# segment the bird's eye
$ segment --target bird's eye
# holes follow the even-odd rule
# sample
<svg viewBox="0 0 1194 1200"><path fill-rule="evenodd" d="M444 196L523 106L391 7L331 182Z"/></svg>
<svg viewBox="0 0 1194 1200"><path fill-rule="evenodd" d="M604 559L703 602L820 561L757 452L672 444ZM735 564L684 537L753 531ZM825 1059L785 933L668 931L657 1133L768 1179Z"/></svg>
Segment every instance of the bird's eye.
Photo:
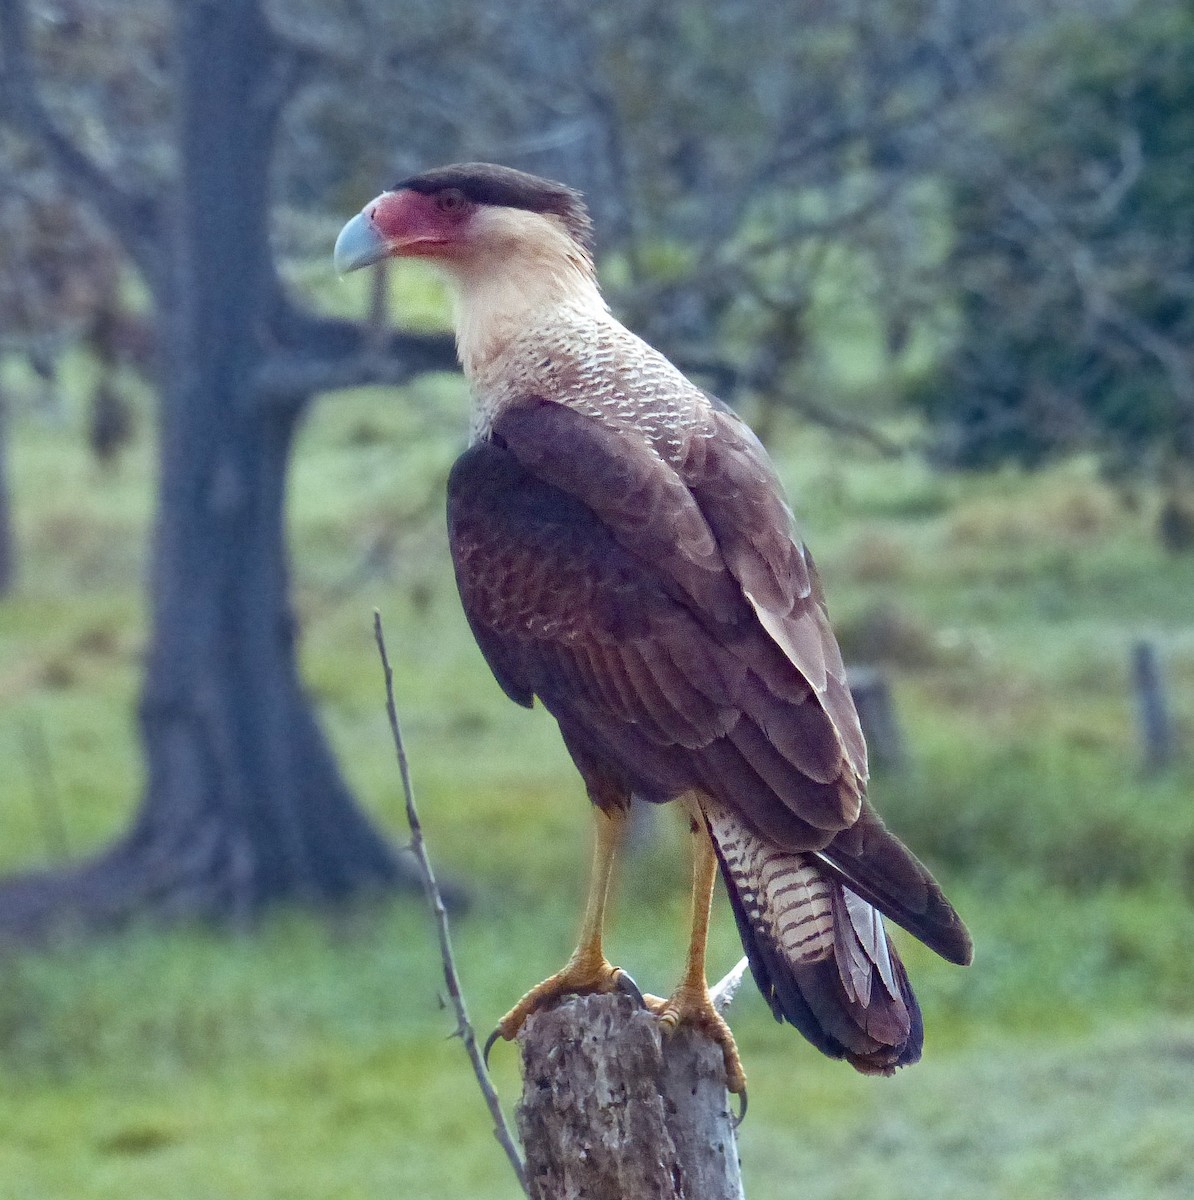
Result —
<svg viewBox="0 0 1194 1200"><path fill-rule="evenodd" d="M467 204L467 200L463 192L455 188L448 188L437 193L436 202L440 211L449 214L456 214L464 210Z"/></svg>

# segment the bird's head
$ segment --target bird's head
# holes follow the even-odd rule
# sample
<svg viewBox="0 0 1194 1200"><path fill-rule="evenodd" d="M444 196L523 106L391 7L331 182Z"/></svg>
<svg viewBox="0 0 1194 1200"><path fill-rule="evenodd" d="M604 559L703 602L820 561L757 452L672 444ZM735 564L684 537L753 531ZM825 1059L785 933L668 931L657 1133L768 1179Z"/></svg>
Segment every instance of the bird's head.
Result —
<svg viewBox="0 0 1194 1200"><path fill-rule="evenodd" d="M568 186L493 164L460 164L431 170L403 181L371 202L342 229L335 246L334 262L341 274L393 257L422 257L444 269L454 293L458 350L467 373L481 369L530 321L565 305L594 314L607 314L593 271L591 222L581 196Z"/></svg>
<svg viewBox="0 0 1194 1200"><path fill-rule="evenodd" d="M591 269L592 227L581 195L565 185L494 164L472 163L441 167L404 180L374 199L342 229L333 252L336 269L342 274L390 257L416 257L434 260L451 273L466 276L507 268L518 261L555 255L580 261Z"/></svg>

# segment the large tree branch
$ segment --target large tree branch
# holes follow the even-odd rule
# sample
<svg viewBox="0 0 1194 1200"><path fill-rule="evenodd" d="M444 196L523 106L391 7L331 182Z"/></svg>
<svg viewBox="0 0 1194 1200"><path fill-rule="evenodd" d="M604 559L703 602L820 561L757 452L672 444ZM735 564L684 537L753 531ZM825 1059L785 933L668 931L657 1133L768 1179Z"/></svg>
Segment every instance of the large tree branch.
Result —
<svg viewBox="0 0 1194 1200"><path fill-rule="evenodd" d="M314 393L373 385L402 386L424 372L453 370L457 362L453 337L445 333L389 332L380 340L371 324L337 318L323 317L290 308L279 319L279 345L262 366L256 381L258 394L266 403L298 403Z"/></svg>
<svg viewBox="0 0 1194 1200"><path fill-rule="evenodd" d="M43 100L33 64L29 43L28 8L24 0L0 0L0 93L6 121L28 137L41 149L56 171L62 185L95 210L153 286L159 280L158 227L161 209L152 196L127 191L70 137L52 117Z"/></svg>

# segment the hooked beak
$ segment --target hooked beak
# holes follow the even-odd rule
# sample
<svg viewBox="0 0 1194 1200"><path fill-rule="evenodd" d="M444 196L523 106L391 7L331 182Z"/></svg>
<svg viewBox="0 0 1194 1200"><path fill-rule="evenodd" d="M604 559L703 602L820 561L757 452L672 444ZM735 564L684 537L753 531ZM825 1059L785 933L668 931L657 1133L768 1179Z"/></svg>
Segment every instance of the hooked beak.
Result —
<svg viewBox="0 0 1194 1200"><path fill-rule="evenodd" d="M459 242L459 225L446 219L433 198L407 189L383 192L343 227L334 249L334 268L342 274L376 263L387 257L423 257L440 259L450 256Z"/></svg>
<svg viewBox="0 0 1194 1200"><path fill-rule="evenodd" d="M368 209L354 216L340 231L334 246L333 259L336 272L342 275L379 262L389 254L390 246L375 225Z"/></svg>

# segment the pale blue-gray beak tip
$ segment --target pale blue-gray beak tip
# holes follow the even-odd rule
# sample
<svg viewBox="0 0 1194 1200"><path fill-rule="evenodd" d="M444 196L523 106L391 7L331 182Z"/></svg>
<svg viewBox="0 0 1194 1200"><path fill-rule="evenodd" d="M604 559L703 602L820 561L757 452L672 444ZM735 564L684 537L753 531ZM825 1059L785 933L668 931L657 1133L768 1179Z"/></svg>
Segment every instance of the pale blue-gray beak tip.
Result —
<svg viewBox="0 0 1194 1200"><path fill-rule="evenodd" d="M336 272L341 275L375 263L386 257L388 248L385 241L365 212L360 212L345 225L338 236L334 248L333 259Z"/></svg>

